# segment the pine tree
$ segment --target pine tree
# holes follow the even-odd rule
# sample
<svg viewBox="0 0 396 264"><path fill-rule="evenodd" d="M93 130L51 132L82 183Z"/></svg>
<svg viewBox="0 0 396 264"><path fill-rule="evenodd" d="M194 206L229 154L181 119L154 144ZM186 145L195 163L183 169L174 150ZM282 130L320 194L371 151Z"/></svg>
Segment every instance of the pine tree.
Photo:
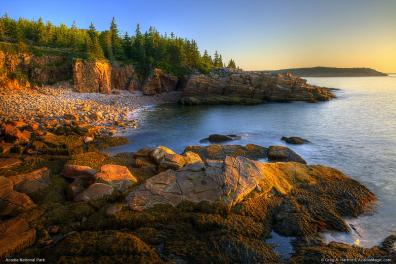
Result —
<svg viewBox="0 0 396 264"><path fill-rule="evenodd" d="M227 67L229 68L236 69L237 68L235 63L233 59L232 58L229 62Z"/></svg>
<svg viewBox="0 0 396 264"><path fill-rule="evenodd" d="M88 37L86 43L88 58L91 59L99 59L104 58L104 56L102 48L99 43L98 36L96 29L93 23L91 23L89 27L88 33Z"/></svg>
<svg viewBox="0 0 396 264"><path fill-rule="evenodd" d="M123 59L124 55L122 45L121 43L122 41L119 36L119 32L118 27L116 23L115 19L113 16L111 23L109 33L110 31L111 43L112 53L116 59Z"/></svg>
<svg viewBox="0 0 396 264"><path fill-rule="evenodd" d="M123 48L126 59L128 59L128 60L132 58L132 42L130 37L129 36L128 32L126 32L123 39Z"/></svg>
<svg viewBox="0 0 396 264"><path fill-rule="evenodd" d="M217 50L215 51L214 60L214 67L216 67L220 68L224 66L223 64L222 57L222 56L218 54Z"/></svg>

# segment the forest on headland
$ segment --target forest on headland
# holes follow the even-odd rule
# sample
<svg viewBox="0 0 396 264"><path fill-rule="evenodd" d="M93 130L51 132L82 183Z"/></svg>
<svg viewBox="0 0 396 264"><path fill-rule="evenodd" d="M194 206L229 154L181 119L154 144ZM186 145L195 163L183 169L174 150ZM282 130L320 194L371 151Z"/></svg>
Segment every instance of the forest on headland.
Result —
<svg viewBox="0 0 396 264"><path fill-rule="evenodd" d="M34 46L61 49L75 57L81 57L92 60L99 59L106 59L112 62L132 63L142 76L146 76L155 68L160 68L165 71L180 76L196 70L206 74L214 67L226 67L237 68L233 58L227 63L223 62L222 55L216 51L212 57L207 50L201 53L195 40L191 40L179 37L173 33L167 34L161 34L154 27L150 27L147 31L143 32L138 24L133 35L126 32L122 36L114 17L112 20L108 30L98 31L92 22L87 30L78 28L75 21L69 28L66 24L55 25L48 21L44 22L41 18L37 20L30 20L22 18L16 20L4 14L0 19L0 42L15 43L18 52L27 51Z"/></svg>

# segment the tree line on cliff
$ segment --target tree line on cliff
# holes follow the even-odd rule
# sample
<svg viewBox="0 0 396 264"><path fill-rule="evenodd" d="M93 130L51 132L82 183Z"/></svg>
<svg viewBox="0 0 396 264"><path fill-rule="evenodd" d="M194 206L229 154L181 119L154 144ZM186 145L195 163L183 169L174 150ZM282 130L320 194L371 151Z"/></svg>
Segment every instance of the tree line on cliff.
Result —
<svg viewBox="0 0 396 264"><path fill-rule="evenodd" d="M31 45L63 49L73 52L77 52L84 55L87 59L106 59L110 61L118 61L134 64L138 72L145 76L149 74L153 68L157 67L174 74L181 75L186 74L194 70L198 70L204 73L208 72L215 67L224 67L237 68L235 62L231 59L227 65L223 62L222 55L216 51L212 58L206 50L201 53L195 40L190 40L178 37L174 33L168 34L160 34L154 27L150 27L146 32L142 32L139 23L136 27L134 35L129 35L127 31L122 37L114 18L112 20L108 30L100 31L96 30L95 26L92 22L88 29L78 29L75 21L70 28L66 24L54 25L49 21L45 23L41 18L36 21L22 18L15 20L4 14L0 19L0 41L17 43L19 47L25 47Z"/></svg>

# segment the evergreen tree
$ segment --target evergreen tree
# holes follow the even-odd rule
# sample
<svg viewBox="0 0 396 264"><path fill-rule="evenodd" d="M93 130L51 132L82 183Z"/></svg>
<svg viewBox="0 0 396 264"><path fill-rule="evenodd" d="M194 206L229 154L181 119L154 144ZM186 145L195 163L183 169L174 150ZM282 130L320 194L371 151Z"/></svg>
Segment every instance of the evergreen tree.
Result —
<svg viewBox="0 0 396 264"><path fill-rule="evenodd" d="M112 45L112 41L111 34L109 31L104 31L100 34L99 38L101 46L104 52L105 57L109 60L112 61L115 59L114 56Z"/></svg>
<svg viewBox="0 0 396 264"><path fill-rule="evenodd" d="M99 43L98 36L98 34L95 27L93 23L91 21L88 32L88 37L86 41L86 45L87 53L89 59L99 59L104 58L103 50L102 49Z"/></svg>
<svg viewBox="0 0 396 264"><path fill-rule="evenodd" d="M126 32L123 39L123 47L125 58L129 60L132 58L132 43L131 39L128 34L128 32Z"/></svg>
<svg viewBox="0 0 396 264"><path fill-rule="evenodd" d="M235 63L233 59L232 58L229 62L227 67L229 68L236 69L237 68Z"/></svg>
<svg viewBox="0 0 396 264"><path fill-rule="evenodd" d="M119 32L118 27L116 23L115 19L113 16L110 26L110 31L109 29L111 39L111 43L112 53L116 59L123 59L124 53L123 55L123 50L121 42L122 42L119 36Z"/></svg>
<svg viewBox="0 0 396 264"><path fill-rule="evenodd" d="M0 18L0 40L15 43L22 51L29 48L28 44L33 45L57 48L65 48L65 51L80 52L71 54L74 56L86 56L91 59L106 58L111 61L117 60L131 62L135 65L136 70L144 77L151 72L156 66L167 72L179 75L187 74L194 70L198 70L202 72L208 72L214 67L224 67L222 57L216 50L213 60L206 50L201 54L195 40L189 40L178 37L173 33L161 35L154 27L150 27L146 32L142 32L139 23L136 27L135 33L132 37L127 33L121 37L115 19L112 19L109 30L98 32L92 22L88 30L77 28L75 21L70 28L64 24L56 26L48 22L44 23L42 19L36 21L24 19L15 20L5 15ZM228 64L229 68L236 66L232 59Z"/></svg>
<svg viewBox="0 0 396 264"><path fill-rule="evenodd" d="M214 60L213 62L214 66L215 67L220 68L224 66L223 63L221 54L220 56L217 51L215 51Z"/></svg>

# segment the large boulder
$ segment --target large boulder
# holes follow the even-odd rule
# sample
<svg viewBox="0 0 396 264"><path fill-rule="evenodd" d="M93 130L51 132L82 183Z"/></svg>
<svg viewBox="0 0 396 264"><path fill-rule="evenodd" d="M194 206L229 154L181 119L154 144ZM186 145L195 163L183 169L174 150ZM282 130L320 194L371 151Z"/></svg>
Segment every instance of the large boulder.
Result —
<svg viewBox="0 0 396 264"><path fill-rule="evenodd" d="M307 143L309 143L309 141L300 137L296 137L295 136L291 137L282 137L281 140L285 141L287 143L292 144L299 145Z"/></svg>
<svg viewBox="0 0 396 264"><path fill-rule="evenodd" d="M257 159L267 158L267 148L260 146L252 144L247 144L246 146L238 145L225 145L213 144L208 146L187 146L184 151L184 153L189 152L187 151L193 152L199 155L202 159L223 160L227 156L241 156L256 160Z"/></svg>
<svg viewBox="0 0 396 264"><path fill-rule="evenodd" d="M290 161L299 162L305 164L306 164L306 161L299 155L292 150L286 147L282 146L270 146L268 150L268 160L271 161L283 161L285 162Z"/></svg>
<svg viewBox="0 0 396 264"><path fill-rule="evenodd" d="M176 76L169 74L164 73L161 69L154 69L154 70L144 83L142 87L142 91L144 95L155 95L160 93L173 91L177 89L178 80L177 76Z"/></svg>
<svg viewBox="0 0 396 264"><path fill-rule="evenodd" d="M130 208L134 210L141 210L152 207L157 204L170 204L175 206L184 201L198 202L202 201L217 202L221 202L228 206L232 206L240 201L260 184L266 178L266 182L262 188L262 192L269 192L272 188L276 188L280 193L287 193L291 188L289 183L281 178L274 177L270 174L264 174L265 167L262 163L256 162L243 157L235 157L227 156L224 161L208 161L201 170L197 170L188 166L178 171L168 170L150 178L142 185L128 195L127 202Z"/></svg>
<svg viewBox="0 0 396 264"><path fill-rule="evenodd" d="M10 176L7 178L12 181L14 186L14 189L19 192L25 193L30 195L36 193L45 189L49 187L50 181L50 171L47 167L43 167L43 168L27 173Z"/></svg>
<svg viewBox="0 0 396 264"><path fill-rule="evenodd" d="M281 74L275 75L262 72L246 72L221 69L217 69L208 74L194 74L190 76L183 90L183 96L180 101L182 104L253 104L262 103L266 101L306 101L311 102L331 100L334 96L329 89L319 87L307 84L305 80L290 74Z"/></svg>
<svg viewBox="0 0 396 264"><path fill-rule="evenodd" d="M100 199L109 196L113 193L114 189L113 187L107 184L101 183L95 183L91 185L88 188L77 195L74 200L77 201L88 201Z"/></svg>
<svg viewBox="0 0 396 264"><path fill-rule="evenodd" d="M224 142L241 139L241 137L237 135L232 135L214 134L210 134L208 138L202 139L201 142L208 141L212 143L219 143Z"/></svg>
<svg viewBox="0 0 396 264"><path fill-rule="evenodd" d="M13 182L9 179L3 176L0 176L0 216L4 216L15 215L24 210L29 209L35 207L35 205L28 195L13 190Z"/></svg>
<svg viewBox="0 0 396 264"><path fill-rule="evenodd" d="M137 180L131 173L127 167L118 165L108 164L106 164L101 167L101 171L96 174L95 176L97 181L109 184L114 187L118 189L123 190L131 186L135 183L137 182Z"/></svg>
<svg viewBox="0 0 396 264"><path fill-rule="evenodd" d="M170 149L163 146L160 146L152 150L151 154L150 154L155 163L160 167L164 169L178 169L184 166L186 163L185 157L181 155L177 154Z"/></svg>
<svg viewBox="0 0 396 264"><path fill-rule="evenodd" d="M101 60L89 61L80 59L76 59L73 65L73 70L74 90L78 92L89 92L110 94L111 90L111 65L107 61Z"/></svg>

